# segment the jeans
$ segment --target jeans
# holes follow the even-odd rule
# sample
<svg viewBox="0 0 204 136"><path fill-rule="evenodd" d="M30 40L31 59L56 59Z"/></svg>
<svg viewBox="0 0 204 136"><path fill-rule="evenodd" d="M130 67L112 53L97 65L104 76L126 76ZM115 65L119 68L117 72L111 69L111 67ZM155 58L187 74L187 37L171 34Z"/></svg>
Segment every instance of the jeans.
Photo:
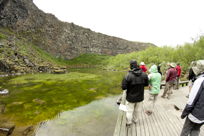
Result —
<svg viewBox="0 0 204 136"><path fill-rule="evenodd" d="M187 117L186 118L182 131L180 136L190 136L188 135L193 136L199 136L201 125L202 127L202 124L198 124L193 122Z"/></svg>

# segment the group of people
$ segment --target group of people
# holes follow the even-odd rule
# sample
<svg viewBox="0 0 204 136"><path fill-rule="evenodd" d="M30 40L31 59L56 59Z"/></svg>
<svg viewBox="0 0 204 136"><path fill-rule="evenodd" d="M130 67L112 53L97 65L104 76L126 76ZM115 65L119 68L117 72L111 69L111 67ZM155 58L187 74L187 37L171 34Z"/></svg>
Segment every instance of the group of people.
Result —
<svg viewBox="0 0 204 136"><path fill-rule="evenodd" d="M122 90L126 90L126 117L127 121L126 122L126 126L128 127L132 125L132 123L137 123L138 117L137 115L139 107L144 99L144 90L145 86L149 86L149 98L148 100L149 104L148 109L144 112L148 115L151 115L153 112L154 106L160 91L160 87L162 78L162 74L160 70L160 66L152 65L148 71L143 61L139 66L136 60L130 60L130 69L127 74L122 81ZM192 67L192 69L197 78L196 79L189 95L189 99L187 104L180 118L184 118L187 116L181 135L182 136L187 136L190 134L193 136L198 136L200 128L204 122L204 60L200 64L198 69L198 65ZM162 97L163 98L167 97L169 99L172 93L172 89L178 89L179 85L179 79L181 75L181 68L179 64L175 65L175 63L170 63L168 71L167 69L166 75L165 82L166 80L165 88Z"/></svg>

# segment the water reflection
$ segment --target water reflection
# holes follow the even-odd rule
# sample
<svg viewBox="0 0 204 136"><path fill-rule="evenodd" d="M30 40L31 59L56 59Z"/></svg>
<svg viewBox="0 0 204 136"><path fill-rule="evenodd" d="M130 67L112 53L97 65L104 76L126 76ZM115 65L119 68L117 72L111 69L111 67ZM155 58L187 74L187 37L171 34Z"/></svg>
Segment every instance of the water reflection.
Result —
<svg viewBox="0 0 204 136"><path fill-rule="evenodd" d="M112 136L113 134L116 122L118 110L118 106L115 103L117 96L115 97L111 97L96 101L92 102L89 104L85 106L80 107L70 111L66 111L59 114L55 119L47 121L48 122L41 123L36 131L36 132L35 136Z"/></svg>

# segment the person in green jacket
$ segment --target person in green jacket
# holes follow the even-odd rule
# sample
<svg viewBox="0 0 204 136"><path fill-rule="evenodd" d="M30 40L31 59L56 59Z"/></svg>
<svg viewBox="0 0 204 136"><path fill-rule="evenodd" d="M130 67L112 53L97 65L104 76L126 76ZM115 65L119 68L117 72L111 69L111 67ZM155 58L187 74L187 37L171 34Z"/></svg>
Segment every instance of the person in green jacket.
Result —
<svg viewBox="0 0 204 136"><path fill-rule="evenodd" d="M151 115L153 111L157 97L160 91L161 78L161 74L159 73L156 65L152 65L150 69L149 70L150 74L148 75L149 81L149 90L150 90L149 94L149 98L148 102L149 100L148 108L149 108L146 112L146 114Z"/></svg>

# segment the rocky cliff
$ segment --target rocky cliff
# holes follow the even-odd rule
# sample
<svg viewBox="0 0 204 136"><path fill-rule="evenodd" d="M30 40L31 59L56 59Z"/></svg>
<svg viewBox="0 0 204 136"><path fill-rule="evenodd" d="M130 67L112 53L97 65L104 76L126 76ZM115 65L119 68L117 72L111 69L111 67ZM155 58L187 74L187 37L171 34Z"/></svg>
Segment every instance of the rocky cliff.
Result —
<svg viewBox="0 0 204 136"><path fill-rule="evenodd" d="M15 31L15 33L23 37L24 37L44 50L58 58L58 57L66 59L70 59L78 56L85 53L92 53L101 54L114 55L122 53L127 53L135 51L142 50L152 45L153 44L145 43L133 42L118 38L94 32L89 29L78 26L72 23L68 23L60 21L54 16L50 14L46 14L37 8L34 4L32 0L0 0L0 27L6 28L10 28Z"/></svg>

